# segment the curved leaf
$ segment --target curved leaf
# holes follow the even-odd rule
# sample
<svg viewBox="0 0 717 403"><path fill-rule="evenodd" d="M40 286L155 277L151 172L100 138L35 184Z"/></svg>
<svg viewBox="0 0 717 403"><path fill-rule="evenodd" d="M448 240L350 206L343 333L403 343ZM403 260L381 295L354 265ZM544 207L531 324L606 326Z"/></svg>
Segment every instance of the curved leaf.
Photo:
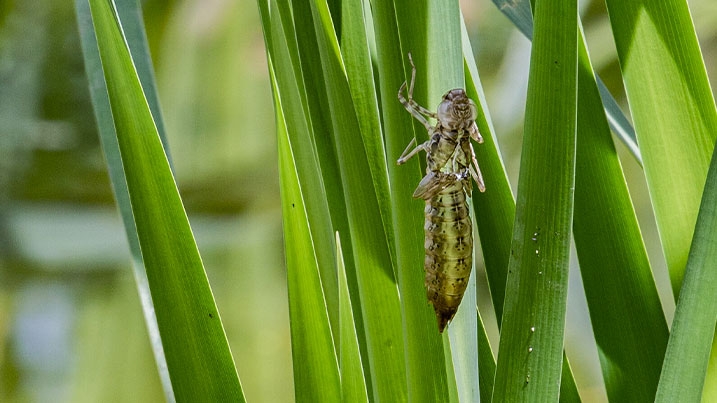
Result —
<svg viewBox="0 0 717 403"><path fill-rule="evenodd" d="M611 401L624 400L634 402L653 401L668 336L667 325L629 194L603 109L584 40L580 35L578 121L574 231L574 236L580 268L608 396Z"/></svg>
<svg viewBox="0 0 717 403"><path fill-rule="evenodd" d="M599 92L602 99L604 109L607 116L610 127L630 151L640 165L642 165L642 157L638 146L634 129L612 95L599 77L596 76ZM533 34L533 23L531 10L529 1L499 0L492 0L502 13L506 15L513 23L528 39L532 40Z"/></svg>
<svg viewBox="0 0 717 403"><path fill-rule="evenodd" d="M713 341L717 319L717 245L717 152L714 152L703 197L684 279L676 310L656 398L656 402L699 401L707 402L717 400L716 382L714 368L711 377L707 379L708 384L705 388L705 377L710 359L710 347L714 351L717 345Z"/></svg>
<svg viewBox="0 0 717 403"><path fill-rule="evenodd" d="M131 205L126 183L109 100L93 25L89 2L85 0L76 0L75 5L86 71L88 78L94 113L98 126L99 135L117 205L122 219L132 258L133 272L154 356L166 398L169 403L175 401L151 295L133 218ZM159 134L168 156L167 144L162 121L145 37L138 2L129 0L120 2L117 7L119 19L129 26L126 30L135 34L126 40L134 59L139 65L138 74L147 95L149 104L155 118Z"/></svg>
<svg viewBox="0 0 717 403"><path fill-rule="evenodd" d="M244 401L243 395L226 338L196 245L154 121L144 94L112 4L109 0L91 0L90 5L121 156L137 232L171 380L176 398L181 401L216 400Z"/></svg>
<svg viewBox="0 0 717 403"><path fill-rule="evenodd" d="M674 294L678 296L710 160L717 135L717 112L687 5L684 0L636 1L606 0L629 103L643 158L645 174L663 249L669 270Z"/></svg>

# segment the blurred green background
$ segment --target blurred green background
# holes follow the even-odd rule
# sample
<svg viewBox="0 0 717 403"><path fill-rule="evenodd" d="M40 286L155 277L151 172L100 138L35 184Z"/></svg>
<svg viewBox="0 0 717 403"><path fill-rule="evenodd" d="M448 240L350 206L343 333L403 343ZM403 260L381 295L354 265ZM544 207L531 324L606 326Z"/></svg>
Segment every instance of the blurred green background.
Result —
<svg viewBox="0 0 717 403"><path fill-rule="evenodd" d="M164 400L130 267L130 256L112 194L90 104L72 1L0 0L0 402L154 402ZM206 267L248 402L288 402L294 400L281 226L274 120L264 47L256 3L252 0L205 0L169 1L147 0L142 5L176 177ZM511 183L516 187L530 45L489 0L466 0L461 2ZM572 271L566 343L585 401L606 401L577 269ZM623 148L619 148L668 320L672 319L674 304L640 167ZM604 4L598 0L580 2L594 67L625 108L626 104ZM690 4L711 82L717 78L717 4L712 0L692 0ZM497 347L497 329L486 290L479 292L480 306L493 342ZM484 274L478 271L479 287L487 288Z"/></svg>

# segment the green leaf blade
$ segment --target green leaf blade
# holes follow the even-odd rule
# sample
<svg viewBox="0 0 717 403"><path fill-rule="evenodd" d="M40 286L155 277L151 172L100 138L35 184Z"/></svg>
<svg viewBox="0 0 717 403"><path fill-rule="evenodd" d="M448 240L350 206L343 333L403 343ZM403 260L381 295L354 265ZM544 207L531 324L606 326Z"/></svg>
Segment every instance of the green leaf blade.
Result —
<svg viewBox="0 0 717 403"><path fill-rule="evenodd" d="M395 265L395 245L391 207L391 195L388 182L388 170L386 164L386 155L384 147L377 94L375 88L375 80L372 68L367 33L366 18L362 0L348 0L342 5L343 19L341 48L352 99L356 110L356 114L367 157L370 170L377 196L384 230L387 236L393 264Z"/></svg>
<svg viewBox="0 0 717 403"><path fill-rule="evenodd" d="M648 258L614 144L612 140L584 40L580 35L578 119L574 235L582 277L608 395L611 401L650 401L654 398L668 336L667 325L652 274Z"/></svg>
<svg viewBox="0 0 717 403"><path fill-rule="evenodd" d="M630 2L607 0L607 5L628 98L642 155L646 177L664 253L669 270L674 294L678 295L687 258L711 155L717 136L717 113L687 5L684 0L647 1Z"/></svg>
<svg viewBox="0 0 717 403"><path fill-rule="evenodd" d="M368 396L359 347L358 338L356 331L347 280L340 239L338 233L336 234L337 252L337 260L339 287L339 296L340 308L339 312L340 330L340 362L342 397L342 401L360 403L369 401Z"/></svg>
<svg viewBox="0 0 717 403"><path fill-rule="evenodd" d="M93 25L89 2L85 0L76 0L75 5L86 73L88 78L93 108L98 127L100 140L115 198L122 219L132 258L133 272L155 359L167 402L175 401L153 304L140 246L135 227L131 204L126 182L106 85ZM138 69L138 74L146 94L161 137L166 145L164 130L157 98L143 26L140 18L139 3L130 1L120 3L117 7L118 14L125 25L129 25L126 31L142 31L127 39L134 61L145 61Z"/></svg>
<svg viewBox="0 0 717 403"><path fill-rule="evenodd" d="M262 11L265 35L266 39L271 37L272 47L268 48L268 57L272 60L276 85L276 89L286 122L286 129L290 139L292 153L302 188L311 190L304 193L307 216L322 279L322 285L333 330L338 329L338 284L334 266L335 258L335 246L333 236L333 227L340 231L344 230L345 213L342 209L344 204L340 181L335 175L326 175L322 172L334 170L333 150L333 144L315 133L328 131L320 117L312 113L320 97L307 97L306 86L312 83L308 75L307 68L301 69L302 62L294 24L290 17L292 13L288 3L271 2L271 10ZM304 39L305 46L311 45L310 41Z"/></svg>
<svg viewBox="0 0 717 403"><path fill-rule="evenodd" d="M605 112L608 117L610 127L630 151L640 165L642 165L642 157L636 141L636 135L634 129L615 99L599 77L596 77ZM493 2L503 14L507 16L526 38L532 40L533 28L532 14L530 2L515 2L512 0L493 0Z"/></svg>
<svg viewBox="0 0 717 403"><path fill-rule="evenodd" d="M311 235L304 198L282 112L282 108L275 96L277 119L277 125L282 196L282 213L285 231L293 236L285 238L285 245L287 264L287 275L290 309L292 353L295 383L296 401L327 402L340 401L341 391L338 364L322 287L314 245Z"/></svg>
<svg viewBox="0 0 717 403"><path fill-rule="evenodd" d="M715 350L714 338L717 321L717 263L717 193L717 153L714 153L703 197L681 292L678 301L657 394L656 402L689 401L711 401L716 398L714 372L709 375L713 377L707 379L708 384L705 388L705 379L710 363L710 349Z"/></svg>
<svg viewBox="0 0 717 403"><path fill-rule="evenodd" d="M514 231L500 344L493 397L493 401L556 401L559 397L563 355L563 344L569 260L570 230L572 219L575 149L577 77L577 2L541 0L536 4L534 36L525 126L525 135L520 174Z"/></svg>
<svg viewBox="0 0 717 403"><path fill-rule="evenodd" d="M153 119L111 3L104 0L91 0L90 5L111 106L136 226L168 367L175 395L179 401L194 401L203 399L245 401L219 316L188 221Z"/></svg>
<svg viewBox="0 0 717 403"><path fill-rule="evenodd" d="M402 401L406 399L404 351L394 343L402 337L400 305L389 246L389 238L386 232L379 203L381 197L376 193L381 189L373 180L369 159L367 149L363 140L343 61L327 4L323 0L306 5L302 2L294 2L295 9L310 7L318 48L318 59L321 63L329 109L322 112L329 114L332 128L331 132L339 165L339 172L324 172L324 176L340 174L349 226L351 243L357 278L370 368L371 386L377 400Z"/></svg>

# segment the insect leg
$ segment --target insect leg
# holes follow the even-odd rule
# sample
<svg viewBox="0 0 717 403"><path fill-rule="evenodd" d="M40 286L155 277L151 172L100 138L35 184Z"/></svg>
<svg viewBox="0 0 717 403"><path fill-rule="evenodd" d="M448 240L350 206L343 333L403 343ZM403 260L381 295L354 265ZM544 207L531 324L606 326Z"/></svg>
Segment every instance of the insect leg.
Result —
<svg viewBox="0 0 717 403"><path fill-rule="evenodd" d="M408 54L409 61L411 65L412 69L412 73L411 82L409 89L409 101L412 102L412 106L420 113L427 116L432 118L437 119L437 114L432 112L425 108L420 105L413 100L413 93L416 75L416 68L412 59L410 52Z"/></svg>
<svg viewBox="0 0 717 403"><path fill-rule="evenodd" d="M472 138L481 145L483 142L483 138L481 135L475 122L473 122L469 128L469 132L471 137Z"/></svg>
<svg viewBox="0 0 717 403"><path fill-rule="evenodd" d="M411 148L416 144L416 140L414 137L410 142L397 161L397 165L402 165L415 155L422 150L426 150L428 142L423 143L419 145L412 149Z"/></svg>
<svg viewBox="0 0 717 403"><path fill-rule="evenodd" d="M480 168L476 159L474 150L472 144L468 143L469 145L471 157L470 171L473 178L477 184L480 192L485 192L485 186L482 174Z"/></svg>
<svg viewBox="0 0 717 403"><path fill-rule="evenodd" d="M452 166L452 173L455 177L455 182L459 181L463 183L463 190L470 195L472 191L472 183L470 179L473 176L470 167L471 162L469 157L471 152L470 146L470 142L466 137L460 144L459 144L453 152L451 164Z"/></svg>
<svg viewBox="0 0 717 403"><path fill-rule="evenodd" d="M419 111L416 107L421 107L412 99L410 91L408 100L404 97L402 93L406 87L406 82L404 82L399 89L398 98L399 100L406 110L410 112L413 117L423 124L428 131L432 131L432 126L422 114Z"/></svg>
<svg viewBox="0 0 717 403"><path fill-rule="evenodd" d="M413 63L411 56L409 52L409 58L412 68L412 73L411 82L407 92L408 100L404 97L403 93L406 89L407 84L404 80L404 82L399 89L398 96L399 100L406 110L420 122L421 122L428 131L432 131L432 126L425 117L437 118L437 115L431 112L417 103L413 100L413 92L415 83L416 71L415 65Z"/></svg>

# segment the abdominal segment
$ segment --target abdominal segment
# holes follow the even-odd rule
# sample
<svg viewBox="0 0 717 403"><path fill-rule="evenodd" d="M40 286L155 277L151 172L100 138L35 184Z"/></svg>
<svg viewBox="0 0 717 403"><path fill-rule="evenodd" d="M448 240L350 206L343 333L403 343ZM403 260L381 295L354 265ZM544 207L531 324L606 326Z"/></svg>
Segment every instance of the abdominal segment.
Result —
<svg viewBox="0 0 717 403"><path fill-rule="evenodd" d="M458 181L442 190L431 198L426 200L425 217L425 268L426 274L425 283L428 300L434 307L437 317L439 329L441 333L455 314L466 289L472 266L472 253L473 245L471 221L462 182Z"/></svg>

